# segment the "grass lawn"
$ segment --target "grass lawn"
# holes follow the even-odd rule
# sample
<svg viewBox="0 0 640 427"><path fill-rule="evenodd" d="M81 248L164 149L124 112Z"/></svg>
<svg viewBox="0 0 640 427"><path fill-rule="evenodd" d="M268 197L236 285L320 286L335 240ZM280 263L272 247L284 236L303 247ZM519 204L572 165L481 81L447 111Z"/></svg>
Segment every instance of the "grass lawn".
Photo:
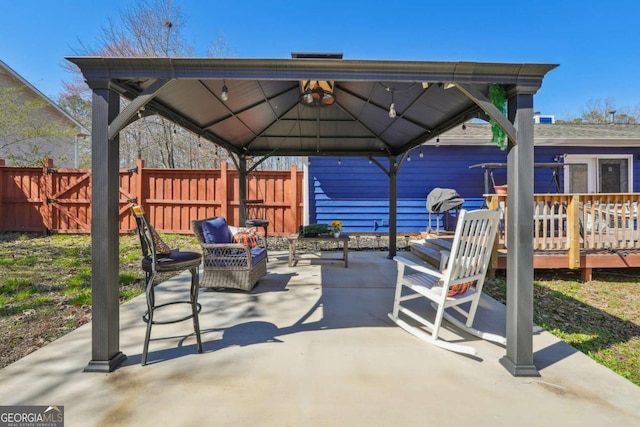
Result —
<svg viewBox="0 0 640 427"><path fill-rule="evenodd" d="M7 233L0 236L0 368L5 366L89 321L91 317L91 236L79 235L60 235L46 236L30 234ZM583 283L579 282L579 273L566 270L554 270L536 271L534 286L534 322L640 387L640 282L637 269L621 270L595 270L593 282ZM143 274L139 267L140 251L137 236L120 236L120 297L122 302L142 293ZM161 235L170 246L188 250L201 250L193 236ZM505 303L505 279L497 278L486 282L485 292Z"/></svg>
<svg viewBox="0 0 640 427"><path fill-rule="evenodd" d="M567 270L536 270L534 281L534 322L540 326L600 363L640 386L640 281L638 277L638 269L603 269L594 271L594 280L584 283L579 281L579 272ZM487 281L484 291L501 302L506 303L506 281L503 277Z"/></svg>

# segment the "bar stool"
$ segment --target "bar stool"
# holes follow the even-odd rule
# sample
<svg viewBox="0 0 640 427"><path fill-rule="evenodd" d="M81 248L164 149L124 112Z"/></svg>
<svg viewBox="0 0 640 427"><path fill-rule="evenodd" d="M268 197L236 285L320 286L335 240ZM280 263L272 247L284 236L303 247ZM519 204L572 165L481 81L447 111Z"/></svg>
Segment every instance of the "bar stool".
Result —
<svg viewBox="0 0 640 427"><path fill-rule="evenodd" d="M265 249L267 249L268 233L269 220L265 219L264 199L245 199L244 201L246 209L245 222L245 227L261 227L264 231L264 239ZM267 259L268 261L268 254Z"/></svg>
<svg viewBox="0 0 640 427"><path fill-rule="evenodd" d="M176 250L171 250L150 225L141 206L132 206L131 210L135 218L142 248L143 258L141 263L145 276L145 289L147 304L147 311L143 314L142 319L147 325L141 364L146 365L152 325L157 324L170 324L192 319L197 342L197 353L203 353L198 316L201 310L201 305L197 302L199 287L199 267L202 257L201 253ZM189 300L173 301L156 305L155 300L155 288L154 279L158 273L182 271L187 269L191 272L191 278L190 295ZM177 304L188 304L191 308L191 313L176 319L158 320L154 317L156 311L164 307L171 306Z"/></svg>

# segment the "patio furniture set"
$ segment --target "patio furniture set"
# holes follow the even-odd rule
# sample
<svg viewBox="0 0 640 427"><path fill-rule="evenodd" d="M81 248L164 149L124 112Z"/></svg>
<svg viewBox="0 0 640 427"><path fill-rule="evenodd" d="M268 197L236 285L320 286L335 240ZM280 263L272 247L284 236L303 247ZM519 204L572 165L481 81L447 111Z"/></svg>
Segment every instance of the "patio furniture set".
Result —
<svg viewBox="0 0 640 427"><path fill-rule="evenodd" d="M152 325L172 323L192 319L199 352L203 352L198 319L201 306L198 302L199 287L251 291L261 277L267 274L267 257L266 236L259 236L253 228L229 226L223 216L191 221L191 226L203 253L172 250L165 244L149 223L141 207L134 205L131 209L136 221L143 254L142 268L145 273L145 287L147 310L142 317L147 326L141 364L146 365ZM461 210L450 253L442 253L441 270L398 256L394 257L398 267L395 295L390 319L399 326L421 339L452 351L475 355L475 349L461 344L455 344L438 337L443 319L483 339L504 344L506 338L474 329L473 324L498 227L499 215L498 211L482 210L470 212ZM156 273L189 270L191 274L189 299L155 305ZM314 236L294 235L288 236L289 250L289 267L296 261L296 245L298 241L333 241L342 243L342 260L348 268L348 248L349 236L345 233ZM155 317L155 311L175 304L188 304L191 309L188 315L176 319L160 320ZM402 302L420 297L425 297L436 310L435 319L429 320L425 312L404 306ZM446 312L447 307L457 311L456 317ZM403 319L402 315L416 322L411 323ZM466 303L470 306L465 309L460 307ZM202 265L202 279L198 272ZM420 326L426 327L431 333L426 332ZM458 320L461 314L465 320ZM336 258L319 258L324 260Z"/></svg>

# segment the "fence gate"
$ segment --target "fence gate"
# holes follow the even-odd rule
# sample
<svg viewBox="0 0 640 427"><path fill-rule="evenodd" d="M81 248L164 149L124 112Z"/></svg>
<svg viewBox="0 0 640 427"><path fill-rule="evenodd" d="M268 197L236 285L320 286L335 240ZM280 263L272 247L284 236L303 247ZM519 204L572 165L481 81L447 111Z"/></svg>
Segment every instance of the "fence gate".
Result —
<svg viewBox="0 0 640 427"><path fill-rule="evenodd" d="M91 232L91 174L90 170L58 169L50 167L45 167L43 176L44 180L44 191L43 198L45 202L43 210L43 222L47 232L52 233L69 233L78 234ZM121 178L125 175L130 175L137 170L133 169L128 171L121 171L120 187L119 214L121 219L128 214L128 208L131 202L136 202L136 198L130 194L129 187L130 180ZM121 188L124 183L126 188Z"/></svg>

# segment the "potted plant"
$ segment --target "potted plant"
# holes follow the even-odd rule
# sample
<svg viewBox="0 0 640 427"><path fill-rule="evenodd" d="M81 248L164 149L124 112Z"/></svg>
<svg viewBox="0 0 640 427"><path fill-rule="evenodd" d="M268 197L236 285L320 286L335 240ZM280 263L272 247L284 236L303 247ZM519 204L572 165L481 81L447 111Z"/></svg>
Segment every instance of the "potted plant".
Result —
<svg viewBox="0 0 640 427"><path fill-rule="evenodd" d="M343 226L342 222L338 220L333 220L330 225L332 231L334 235L334 237L338 238L340 235L341 230Z"/></svg>

